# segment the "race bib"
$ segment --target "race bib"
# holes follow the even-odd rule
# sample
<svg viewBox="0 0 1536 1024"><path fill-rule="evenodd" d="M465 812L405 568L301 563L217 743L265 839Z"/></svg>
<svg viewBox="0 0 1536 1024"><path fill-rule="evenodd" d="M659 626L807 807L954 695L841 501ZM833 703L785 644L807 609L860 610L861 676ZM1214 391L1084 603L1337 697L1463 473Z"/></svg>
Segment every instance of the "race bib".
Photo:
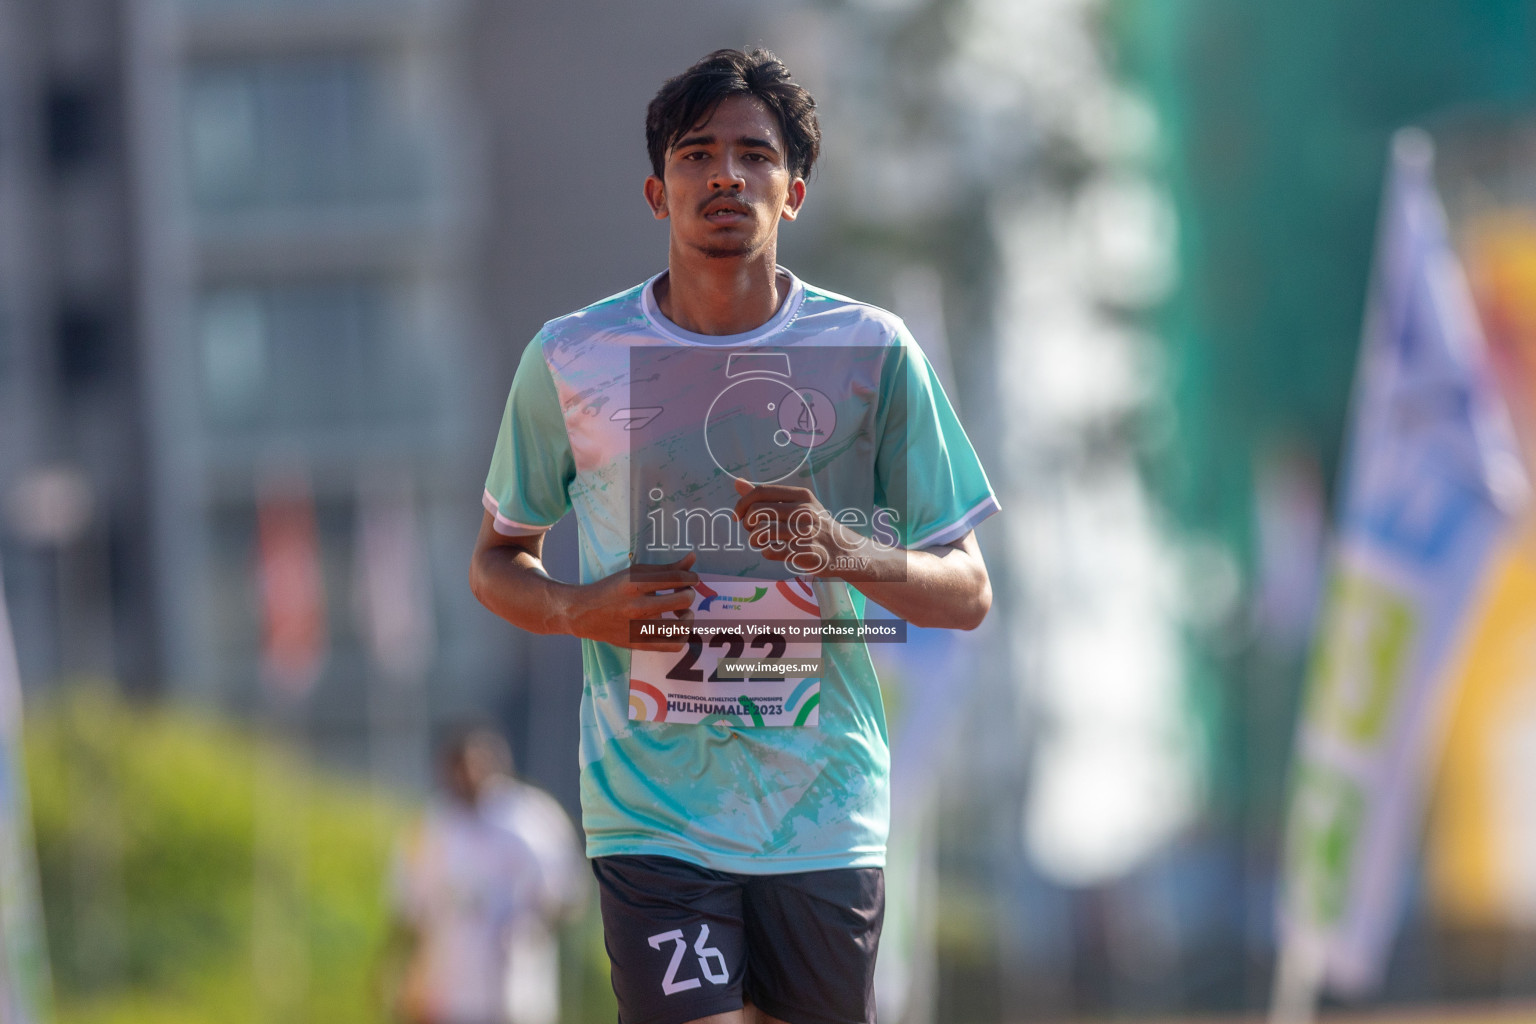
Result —
<svg viewBox="0 0 1536 1024"><path fill-rule="evenodd" d="M802 580L779 581L705 575L697 586L692 629L683 652L632 651L629 696L630 720L684 724L726 724L733 727L818 726L821 671L820 609L813 588Z"/></svg>

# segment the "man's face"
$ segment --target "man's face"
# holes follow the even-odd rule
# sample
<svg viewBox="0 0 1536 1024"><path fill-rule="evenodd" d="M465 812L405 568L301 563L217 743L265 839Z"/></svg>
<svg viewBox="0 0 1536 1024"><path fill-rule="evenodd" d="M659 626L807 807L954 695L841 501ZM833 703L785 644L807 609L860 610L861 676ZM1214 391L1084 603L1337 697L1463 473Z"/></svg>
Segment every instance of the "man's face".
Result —
<svg viewBox="0 0 1536 1024"><path fill-rule="evenodd" d="M666 154L663 179L647 178L645 193L657 219L670 218L673 242L712 258L737 258L755 255L775 240L779 219L794 220L804 197L804 181L788 170L782 132L776 118L763 102L752 96L731 96L722 101L705 122L690 129Z"/></svg>
<svg viewBox="0 0 1536 1024"><path fill-rule="evenodd" d="M472 738L449 757L444 765L444 780L448 793L459 802L469 806L477 805L481 794L490 782L503 772L503 763L494 744Z"/></svg>

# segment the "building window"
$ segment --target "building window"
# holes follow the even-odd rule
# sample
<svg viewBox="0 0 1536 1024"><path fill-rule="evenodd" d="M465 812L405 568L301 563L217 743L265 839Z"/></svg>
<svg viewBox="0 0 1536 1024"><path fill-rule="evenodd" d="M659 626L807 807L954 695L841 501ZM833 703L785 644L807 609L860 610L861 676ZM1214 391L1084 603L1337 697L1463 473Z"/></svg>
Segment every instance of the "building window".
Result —
<svg viewBox="0 0 1536 1024"><path fill-rule="evenodd" d="M404 80L384 58L360 53L299 57L203 61L190 66L185 101L186 138L194 203L206 212L293 207L305 208L409 202L422 198L424 181L420 147L412 144L403 98Z"/></svg>
<svg viewBox="0 0 1536 1024"><path fill-rule="evenodd" d="M113 349L119 324L106 303L71 297L61 302L56 310L54 327L61 378L68 392L77 394L109 379L113 369Z"/></svg>
<svg viewBox="0 0 1536 1024"><path fill-rule="evenodd" d="M351 277L316 281L221 285L205 289L197 303L195 318L206 420L215 431L238 434L289 434L349 427L415 423L438 408L436 360L428 359L411 289L384 278Z"/></svg>
<svg viewBox="0 0 1536 1024"><path fill-rule="evenodd" d="M82 83L56 83L47 90L45 101L46 147L50 166L56 174L63 175L87 165L99 152L102 132L102 114L99 90Z"/></svg>

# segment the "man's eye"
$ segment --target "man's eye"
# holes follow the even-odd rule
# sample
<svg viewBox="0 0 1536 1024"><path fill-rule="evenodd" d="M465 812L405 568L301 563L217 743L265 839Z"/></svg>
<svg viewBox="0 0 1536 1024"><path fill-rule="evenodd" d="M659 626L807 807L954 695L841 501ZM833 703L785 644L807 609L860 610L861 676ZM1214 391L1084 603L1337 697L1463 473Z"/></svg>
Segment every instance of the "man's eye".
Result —
<svg viewBox="0 0 1536 1024"><path fill-rule="evenodd" d="M702 151L693 151L684 154L680 159L687 160L697 160L706 158L707 154Z"/></svg>

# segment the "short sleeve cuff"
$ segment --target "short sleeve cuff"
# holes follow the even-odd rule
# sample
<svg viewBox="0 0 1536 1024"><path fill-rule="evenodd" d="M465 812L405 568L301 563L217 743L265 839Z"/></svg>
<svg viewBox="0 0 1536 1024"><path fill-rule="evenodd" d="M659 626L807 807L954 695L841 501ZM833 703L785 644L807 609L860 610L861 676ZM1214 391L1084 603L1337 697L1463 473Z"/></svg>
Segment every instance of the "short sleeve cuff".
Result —
<svg viewBox="0 0 1536 1024"><path fill-rule="evenodd" d="M999 511L1001 507L995 495L988 494L985 498L952 523L942 526L911 542L907 546L912 549L920 549L950 543L962 537L992 515Z"/></svg>
<svg viewBox="0 0 1536 1024"><path fill-rule="evenodd" d="M497 500L487 488L483 493L482 504L486 511L493 516L493 526L497 533L506 536L531 536L545 533L551 527L526 524L515 521L502 514Z"/></svg>

